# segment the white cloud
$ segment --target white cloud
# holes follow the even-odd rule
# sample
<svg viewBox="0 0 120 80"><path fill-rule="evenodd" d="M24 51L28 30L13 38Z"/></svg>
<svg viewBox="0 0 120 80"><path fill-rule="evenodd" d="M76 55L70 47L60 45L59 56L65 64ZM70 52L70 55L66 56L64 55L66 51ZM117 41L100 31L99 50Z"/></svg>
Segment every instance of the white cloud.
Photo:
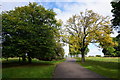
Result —
<svg viewBox="0 0 120 80"><path fill-rule="evenodd" d="M99 0L95 1L97 0L81 0L77 3L69 4L69 1L68 4L63 5L63 4L58 2L57 4L59 4L59 6L63 6L64 11L62 13L61 11L59 12L58 13L57 17L61 19L65 22L69 17L75 14L79 14L79 12L84 11L86 10L84 9L92 10L97 13L104 16L108 16L112 17L111 9L112 9L110 2L110 0L103 0L105 1L101 0L97 1Z"/></svg>
<svg viewBox="0 0 120 80"><path fill-rule="evenodd" d="M92 56L99 55L104 56L103 52L102 54L102 49L97 47L99 44L97 43L93 43L95 44L90 43L88 47L89 48L89 52L88 52L87 56ZM95 47L95 45L96 45L96 46Z"/></svg>
<svg viewBox="0 0 120 80"><path fill-rule="evenodd" d="M61 15L59 14L63 12L61 10L57 8L53 8L54 11L59 15Z"/></svg>

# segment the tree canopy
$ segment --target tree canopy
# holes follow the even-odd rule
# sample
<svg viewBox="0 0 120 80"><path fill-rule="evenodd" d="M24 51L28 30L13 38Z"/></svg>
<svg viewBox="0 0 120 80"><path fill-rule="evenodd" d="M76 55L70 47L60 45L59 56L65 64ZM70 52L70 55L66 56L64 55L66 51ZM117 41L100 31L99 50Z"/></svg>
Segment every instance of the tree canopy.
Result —
<svg viewBox="0 0 120 80"><path fill-rule="evenodd" d="M85 51L89 44L90 43L100 43L100 46L103 47L114 46L115 44L112 40L111 36L110 38L110 34L112 30L112 28L110 26L110 19L109 17L105 17L96 13L95 13L91 10L87 10L84 12L80 12L80 14L74 15L72 17L71 16L67 22L66 26L65 24L66 28L66 31L67 33L63 39L63 41L69 43L69 45L73 46L76 50L81 51L82 57L82 62L86 61L85 60Z"/></svg>
<svg viewBox="0 0 120 80"><path fill-rule="evenodd" d="M55 17L56 13L51 9L46 9L42 6L37 4L38 3L29 3L29 5L21 7L16 7L15 10L6 11L2 12L2 21L3 27L2 25L3 43L3 57L13 57L15 56L22 57L24 61L25 60L27 56L30 63L31 62L31 58L36 58L44 60L51 60L51 59L56 57L57 55L56 51L55 51L57 46L58 46L57 40L59 40L58 34L59 36L59 30L58 32L60 25L61 27L61 23L56 20Z"/></svg>
<svg viewBox="0 0 120 80"><path fill-rule="evenodd" d="M115 28L117 28L118 25L120 28L120 1L118 0L116 1L112 1L111 4L113 8L111 11L113 13L113 17L115 18L112 19L112 23Z"/></svg>

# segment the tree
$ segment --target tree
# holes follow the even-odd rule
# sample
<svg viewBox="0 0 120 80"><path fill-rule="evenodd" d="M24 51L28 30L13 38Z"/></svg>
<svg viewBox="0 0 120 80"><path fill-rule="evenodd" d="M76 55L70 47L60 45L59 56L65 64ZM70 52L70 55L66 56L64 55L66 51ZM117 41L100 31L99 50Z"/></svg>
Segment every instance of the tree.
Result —
<svg viewBox="0 0 120 80"><path fill-rule="evenodd" d="M31 58L40 58L43 60L51 60L53 56L55 56L57 55L55 51L56 45L56 33L58 33L59 27L61 25L55 18L56 13L51 9L46 9L42 6L37 4L38 3L29 3L29 5L21 7L16 7L15 10L13 10L2 12L2 21L3 27L2 25L3 43L3 56L4 58L7 54L8 55L8 57L12 57L9 55L13 54L13 56L17 56L22 57L23 61L25 61L27 57L28 59L28 61L31 62Z"/></svg>
<svg viewBox="0 0 120 80"><path fill-rule="evenodd" d="M63 41L69 43L70 45L70 41L72 38L72 40L76 46L76 47L80 52L81 50L82 60L80 61L85 62L85 51L87 47L89 44L90 43L100 43L101 47L114 46L115 44L112 40L112 38L110 36L111 30L112 30L110 26L110 22L109 19L110 21L109 17L105 17L97 14L98 13L95 13L91 10L86 10L85 13L81 12L79 13L81 14L75 15L74 15L70 18L69 19L67 22L66 26L66 30L68 33L66 34L64 39L63 40Z"/></svg>
<svg viewBox="0 0 120 80"><path fill-rule="evenodd" d="M114 47L108 47L106 48L105 48L101 51L103 52L105 56L116 56Z"/></svg>
<svg viewBox="0 0 120 80"><path fill-rule="evenodd" d="M64 53L65 55L64 49L62 47L62 43L58 42L57 41L55 50L58 58L64 58Z"/></svg>
<svg viewBox="0 0 120 80"><path fill-rule="evenodd" d="M120 57L120 33L117 37L116 35L116 38L113 39L118 43L118 46L113 47L116 49L115 54L116 52L116 56Z"/></svg>
<svg viewBox="0 0 120 80"><path fill-rule="evenodd" d="M111 11L113 13L113 17L115 18L112 19L112 23L115 28L117 28L119 26L120 28L120 1L118 0L113 0L111 3L111 4L113 8Z"/></svg>
<svg viewBox="0 0 120 80"><path fill-rule="evenodd" d="M103 52L105 56L109 56L118 57L120 56L120 33L119 35L114 38L113 37L113 42L117 42L117 46L111 47L109 47L103 48L102 52Z"/></svg>

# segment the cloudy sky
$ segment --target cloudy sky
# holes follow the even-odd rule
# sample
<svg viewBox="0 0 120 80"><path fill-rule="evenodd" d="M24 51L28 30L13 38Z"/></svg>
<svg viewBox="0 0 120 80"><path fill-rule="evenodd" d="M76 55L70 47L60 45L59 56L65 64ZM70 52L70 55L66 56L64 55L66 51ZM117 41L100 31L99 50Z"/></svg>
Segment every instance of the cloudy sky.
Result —
<svg viewBox="0 0 120 80"><path fill-rule="evenodd" d="M1 6L0 7L1 11L3 11L7 10L7 11L15 8L15 7L27 5L30 3L28 2L36 2L41 5L42 5L46 8L49 9L49 8L54 10L57 14L56 18L58 19L62 19L64 23L65 23L68 18L75 14L79 14L82 10L82 12L86 10L86 9L88 10L92 10L97 13L104 16L110 16L112 19L112 15L111 10L112 9L111 4L110 5L111 0L4 0L0 1L1 2L0 5L3 5ZM91 44L89 46L90 52L87 54L96 55L94 54L99 54L103 55L101 51L101 49L97 48L95 45ZM66 55L68 52L68 47L64 47L65 49ZM118 34L116 33L114 34L110 35L112 36L116 36ZM2 6L2 10L1 8Z"/></svg>

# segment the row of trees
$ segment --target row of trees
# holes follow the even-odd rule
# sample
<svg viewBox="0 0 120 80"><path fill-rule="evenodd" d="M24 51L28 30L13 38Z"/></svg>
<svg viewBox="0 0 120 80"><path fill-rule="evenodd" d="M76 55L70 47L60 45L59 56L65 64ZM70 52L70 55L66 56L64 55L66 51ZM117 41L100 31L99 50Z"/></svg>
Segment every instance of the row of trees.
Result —
<svg viewBox="0 0 120 80"><path fill-rule="evenodd" d="M22 57L22 60L25 61L26 61L26 58L28 58L28 61L31 62L32 58L36 58L42 60L50 60L55 59L59 57L61 57L61 59L64 55L64 51L60 42L59 30L61 25L61 23L55 19L55 15L57 14L50 9L46 9L42 6L37 4L38 3L29 3L29 5L21 7L16 7L15 10L5 11L7 12L2 12L2 25L3 23L2 30L2 38L3 49L2 56L6 58L11 57Z"/></svg>
<svg viewBox="0 0 120 80"><path fill-rule="evenodd" d="M2 12L2 18L3 30L2 34L3 51L3 57L13 57L17 56L18 57L22 57L23 61L25 61L27 56L29 62L31 62L31 58L35 58L43 60L51 60L56 58L57 57L63 57L64 55L64 51L60 42L60 38L64 42L69 44L70 50L70 54L74 55L77 54L81 54L82 56L82 62L85 62L85 54L89 51L88 47L89 43L100 43L99 47L103 48L107 50L111 50L112 53L116 51L113 49L115 49L119 52L120 47L113 47L118 44L119 46L119 35L113 40L110 36L111 33L113 28L111 28L110 18L109 17L105 17L96 13L91 10L87 10L84 12L80 12L80 14L73 15L67 22L64 28L64 31L60 32L61 21L57 21L55 18L55 13L50 9L46 9L42 6L37 4L38 3L29 3L29 5L28 6L20 7L15 8L15 10L5 11L7 12ZM111 3L114 9L111 11L114 13L115 17L112 21L112 22L114 26L118 25L118 27L120 22L119 18L115 18L118 16L117 11L119 11L119 10L118 6L119 2L113 2Z"/></svg>

